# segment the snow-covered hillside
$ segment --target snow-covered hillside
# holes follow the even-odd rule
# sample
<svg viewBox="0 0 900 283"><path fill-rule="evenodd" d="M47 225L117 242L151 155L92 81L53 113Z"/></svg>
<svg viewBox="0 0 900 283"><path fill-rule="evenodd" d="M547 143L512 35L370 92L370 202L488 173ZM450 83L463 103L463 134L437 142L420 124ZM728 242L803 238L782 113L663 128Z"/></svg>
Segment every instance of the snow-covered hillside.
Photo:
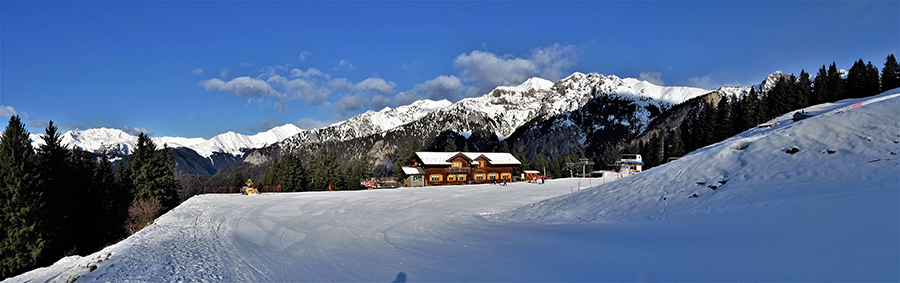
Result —
<svg viewBox="0 0 900 283"><path fill-rule="evenodd" d="M512 183L508 186L472 185L345 192L265 194L261 196L207 195L193 197L130 238L85 257L72 256L6 281L11 282L62 282L78 277L78 282L193 281L392 281L397 282L436 281L900 281L900 163L900 88L875 97L840 101L806 108L814 117L794 122L786 115L773 120L778 126L753 129L723 142L695 151L677 161L622 179L557 179L544 184Z"/></svg>
<svg viewBox="0 0 900 283"><path fill-rule="evenodd" d="M634 177L625 179L609 185L545 201L506 213L501 219L553 223L578 221L599 222L643 221L693 214L717 213L784 204L817 198L855 194L875 189L900 188L900 123L900 90L896 89L874 97L846 100L809 107L801 110L813 117L797 121L791 120L793 111L766 123L775 127L758 127L716 144L705 147L670 163L654 168Z"/></svg>

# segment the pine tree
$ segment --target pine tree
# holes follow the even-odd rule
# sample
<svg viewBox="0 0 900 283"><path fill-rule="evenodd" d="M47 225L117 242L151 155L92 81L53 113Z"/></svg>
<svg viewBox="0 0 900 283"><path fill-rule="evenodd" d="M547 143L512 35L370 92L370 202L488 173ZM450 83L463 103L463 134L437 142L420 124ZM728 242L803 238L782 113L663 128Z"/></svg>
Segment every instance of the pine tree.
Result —
<svg viewBox="0 0 900 283"><path fill-rule="evenodd" d="M864 97L869 95L865 93L866 89L866 80L867 72L865 64L861 58L853 64L849 71L846 82L847 82L847 97L851 98Z"/></svg>
<svg viewBox="0 0 900 283"><path fill-rule="evenodd" d="M833 62L828 68L826 80L827 80L826 86L828 89L826 93L831 97L826 98L826 102L831 102L839 100L846 98L846 82L842 77L836 66L836 63Z"/></svg>
<svg viewBox="0 0 900 283"><path fill-rule="evenodd" d="M308 190L307 182L307 173L308 171L304 165L299 155L295 153L289 153L282 157L280 166L278 170L279 177L277 177L278 183L282 185L282 190L288 192L296 192Z"/></svg>
<svg viewBox="0 0 900 283"><path fill-rule="evenodd" d="M682 127L677 127L673 136L672 142L672 148L671 152L670 157L680 157L686 155L684 143L682 139Z"/></svg>
<svg viewBox="0 0 900 283"><path fill-rule="evenodd" d="M95 227L98 221L93 221L92 216L98 214L95 210L99 205L98 197L93 180L95 165L91 159L90 153L84 151L77 146L73 146L71 157L70 155L69 166L70 170L68 179L69 185L73 191L66 201L69 204L65 212L67 217L64 225L61 229L63 234L67 234L73 241L71 246L67 247L64 256L73 255L88 251L96 244L93 242L94 232L99 228Z"/></svg>
<svg viewBox="0 0 900 283"><path fill-rule="evenodd" d="M800 75L796 84L797 98L796 104L793 109L803 108L809 106L812 93L812 83L810 79L810 75L803 70L802 69Z"/></svg>
<svg viewBox="0 0 900 283"><path fill-rule="evenodd" d="M179 183L174 173L175 167L174 158L170 149L165 146L161 149L157 149L156 145L149 137L140 132L137 144L129 162L130 175L133 184L135 200L149 200L154 199L159 202L159 214L164 213L170 209L175 207L179 201L178 191Z"/></svg>
<svg viewBox="0 0 900 283"><path fill-rule="evenodd" d="M754 86L751 85L750 90L746 97L742 99L743 107L747 117L743 120L747 122L741 125L742 130L745 130L754 127L760 123L761 123L761 117L759 107L759 96L758 96Z"/></svg>
<svg viewBox="0 0 900 283"><path fill-rule="evenodd" d="M51 264L65 255L65 251L71 249L73 237L68 236L74 232L66 229L71 223L69 210L72 204L73 184L70 180L69 158L70 154L68 149L62 144L61 135L54 123L50 121L42 137L44 144L39 147L37 154L38 164L43 185L41 190L46 202L45 235L46 242L44 256L41 260L40 264Z"/></svg>
<svg viewBox="0 0 900 283"><path fill-rule="evenodd" d="M728 95L723 95L718 104L716 108L716 112L715 125L713 135L714 137L713 142L717 142L725 139L733 135L732 132L733 125L732 124L732 105L731 100Z"/></svg>
<svg viewBox="0 0 900 283"><path fill-rule="evenodd" d="M873 65L871 61L869 61L866 66L866 72L867 70L866 78L864 86L864 90L869 96L878 94L880 91L880 79L878 69Z"/></svg>
<svg viewBox="0 0 900 283"><path fill-rule="evenodd" d="M537 153L539 154L535 154L534 159L533 157L532 164L533 170L537 170L541 172L541 174L547 174L546 170L547 168L547 164L543 156L544 155Z"/></svg>
<svg viewBox="0 0 900 283"><path fill-rule="evenodd" d="M13 115L10 120L0 139L0 277L4 278L12 276L35 267L43 251L45 243L45 236L42 232L45 207L45 202L39 189L41 185L35 152L24 124L17 115Z"/></svg>
<svg viewBox="0 0 900 283"><path fill-rule="evenodd" d="M819 70L817 74L814 79L813 87L812 91L812 95L810 99L810 104L815 105L823 103L828 101L831 96L828 92L830 89L827 78L828 77L826 69L824 65Z"/></svg>
<svg viewBox="0 0 900 283"><path fill-rule="evenodd" d="M444 149L445 152L456 152L457 150L457 148L454 139L453 140L452 138L447 140L447 143Z"/></svg>
<svg viewBox="0 0 900 283"><path fill-rule="evenodd" d="M235 172L232 179L230 183L230 187L239 189L245 186L244 179L243 175L239 172Z"/></svg>
<svg viewBox="0 0 900 283"><path fill-rule="evenodd" d="M117 187L116 177L112 169L109 157L103 154L96 168L94 178L94 183L97 187L99 193L100 205L100 214L97 215L99 224L99 240L100 244L108 243L116 240L124 234L123 226L125 222L127 213L127 206L121 205L130 201L121 197L121 190Z"/></svg>
<svg viewBox="0 0 900 283"><path fill-rule="evenodd" d="M885 91L900 87L900 66L897 61L893 54L887 55L887 57L882 70L881 81L881 91Z"/></svg>
<svg viewBox="0 0 900 283"><path fill-rule="evenodd" d="M344 190L355 190L366 189L362 184L361 186L360 181L367 179L371 176L371 168L368 161L364 158L353 161L346 166L344 175L345 179L343 183L344 183Z"/></svg>

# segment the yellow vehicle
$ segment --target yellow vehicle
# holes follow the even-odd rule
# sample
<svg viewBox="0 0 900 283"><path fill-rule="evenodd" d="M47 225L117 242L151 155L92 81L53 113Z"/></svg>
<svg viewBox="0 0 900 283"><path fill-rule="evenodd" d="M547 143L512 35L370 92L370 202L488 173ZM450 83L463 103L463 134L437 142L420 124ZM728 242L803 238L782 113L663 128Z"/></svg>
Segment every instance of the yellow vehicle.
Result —
<svg viewBox="0 0 900 283"><path fill-rule="evenodd" d="M253 188L252 189L253 183L252 179L248 179L246 185L247 183L247 186L242 188L242 194L249 195L259 195L259 193L257 189Z"/></svg>

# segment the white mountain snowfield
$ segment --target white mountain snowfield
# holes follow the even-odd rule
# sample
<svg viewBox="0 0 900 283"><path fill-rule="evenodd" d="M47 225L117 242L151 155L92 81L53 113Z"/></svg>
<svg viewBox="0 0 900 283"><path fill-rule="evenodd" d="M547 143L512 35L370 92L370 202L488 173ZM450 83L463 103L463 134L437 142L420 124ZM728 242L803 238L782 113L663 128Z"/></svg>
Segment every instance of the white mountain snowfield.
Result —
<svg viewBox="0 0 900 283"><path fill-rule="evenodd" d="M787 114L774 120L778 126L752 129L730 139L701 149L675 161L623 179L557 179L544 184L512 183L507 186L471 185L363 191L266 194L261 196L203 195L191 198L133 236L93 254L63 258L55 264L5 280L9 282L61 282L78 277L78 282L280 281L674 281L900 281L900 143L900 88L873 97L847 100L805 108L816 116L795 122ZM571 193L586 184L595 186ZM796 147L794 155L785 152Z"/></svg>

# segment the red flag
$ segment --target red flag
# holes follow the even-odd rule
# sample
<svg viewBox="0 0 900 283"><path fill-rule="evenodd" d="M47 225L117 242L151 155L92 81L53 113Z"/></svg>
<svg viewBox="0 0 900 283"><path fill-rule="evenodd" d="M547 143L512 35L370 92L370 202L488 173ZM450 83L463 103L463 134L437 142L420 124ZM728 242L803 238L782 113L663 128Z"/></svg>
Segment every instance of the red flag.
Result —
<svg viewBox="0 0 900 283"><path fill-rule="evenodd" d="M854 108L862 106L862 103L860 102L858 103L853 105L852 108Z"/></svg>
<svg viewBox="0 0 900 283"><path fill-rule="evenodd" d="M329 187L329 191L333 191L330 184L329 183L328 189Z"/></svg>

